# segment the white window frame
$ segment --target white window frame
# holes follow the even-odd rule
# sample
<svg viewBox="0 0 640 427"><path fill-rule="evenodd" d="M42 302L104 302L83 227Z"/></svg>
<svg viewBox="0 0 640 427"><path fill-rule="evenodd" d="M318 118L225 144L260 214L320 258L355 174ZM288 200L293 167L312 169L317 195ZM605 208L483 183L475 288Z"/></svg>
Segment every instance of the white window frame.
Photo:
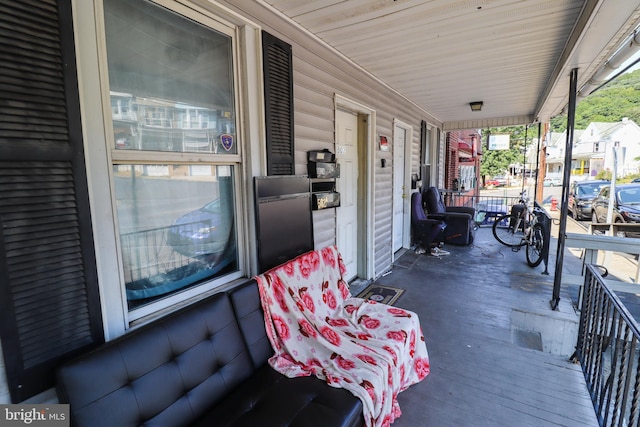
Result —
<svg viewBox="0 0 640 427"><path fill-rule="evenodd" d="M213 292L236 278L246 277L255 272L255 259L247 259L245 254L254 252L254 244L248 236L256 231L247 213L253 208L252 191L248 177L259 175L264 163L264 123L260 29L257 25L218 5L207 3L205 8L186 1L156 0L158 4L214 29L231 35L233 48L236 133L239 146L237 154L218 155L206 153L199 162L213 165L234 164L238 252L238 271L176 294L137 310L128 312L126 296L112 181L112 164L117 163L192 163L196 153L182 153L138 152L134 150L116 150L112 129L102 0L73 0L73 6L76 49L83 129L100 291L105 336L108 340L123 334L132 326L170 311Z"/></svg>

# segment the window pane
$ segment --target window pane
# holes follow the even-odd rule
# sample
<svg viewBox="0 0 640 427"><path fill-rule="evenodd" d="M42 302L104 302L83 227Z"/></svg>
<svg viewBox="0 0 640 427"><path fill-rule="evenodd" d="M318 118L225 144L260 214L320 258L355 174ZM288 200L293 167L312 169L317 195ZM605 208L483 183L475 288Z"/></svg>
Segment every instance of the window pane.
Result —
<svg viewBox="0 0 640 427"><path fill-rule="evenodd" d="M476 187L476 183L475 166L471 165L463 165L459 167L459 183L460 187L459 188L463 191L467 191Z"/></svg>
<svg viewBox="0 0 640 427"><path fill-rule="evenodd" d="M187 152L200 152L237 154L233 81L232 46L231 37L161 7L142 0L105 0L105 25L112 114L116 149Z"/></svg>
<svg viewBox="0 0 640 427"><path fill-rule="evenodd" d="M157 165L114 165L114 180L127 298L131 309L190 287L197 283L237 270L237 261L233 167L229 166L194 165Z"/></svg>

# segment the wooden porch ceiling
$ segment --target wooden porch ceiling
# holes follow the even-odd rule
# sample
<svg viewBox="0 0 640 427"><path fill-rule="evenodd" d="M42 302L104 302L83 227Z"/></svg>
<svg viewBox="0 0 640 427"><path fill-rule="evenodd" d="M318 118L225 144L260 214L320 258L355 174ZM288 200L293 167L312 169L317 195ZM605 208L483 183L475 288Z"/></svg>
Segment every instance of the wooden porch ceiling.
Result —
<svg viewBox="0 0 640 427"><path fill-rule="evenodd" d="M640 20L640 0L404 0L319 0L307 2L296 0L258 0L266 6L287 17L440 120L448 130L531 123L537 120L544 122L561 112L568 102L570 69L578 68L578 89L583 86L633 33ZM482 112L472 112L468 104L473 101L484 101Z"/></svg>

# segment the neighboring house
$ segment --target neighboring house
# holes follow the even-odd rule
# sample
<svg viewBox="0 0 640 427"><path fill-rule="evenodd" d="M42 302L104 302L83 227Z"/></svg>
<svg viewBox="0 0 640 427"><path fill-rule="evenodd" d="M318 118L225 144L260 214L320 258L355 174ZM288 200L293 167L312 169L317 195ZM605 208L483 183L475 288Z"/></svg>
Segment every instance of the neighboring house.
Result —
<svg viewBox="0 0 640 427"><path fill-rule="evenodd" d="M482 155L480 142L481 138L481 130L475 129L447 132L447 151L446 166L445 189L461 191L470 194L478 194L480 179L480 164Z"/></svg>
<svg viewBox="0 0 640 427"><path fill-rule="evenodd" d="M546 176L562 175L565 154L566 140L566 131L564 132L551 132L547 134L548 140L546 143ZM576 131L573 132L576 134L581 131Z"/></svg>
<svg viewBox="0 0 640 427"><path fill-rule="evenodd" d="M636 160L640 155L640 128L634 121L624 118L619 122L612 123L594 122L590 123L585 130L574 130L574 143L572 149L571 178L581 180L595 177L602 170L612 170L614 162L613 150L614 146L617 151L618 163L617 176L621 177L631 174L638 174L640 163ZM562 173L566 147L566 131L560 134L552 133L550 142L547 146L547 175Z"/></svg>

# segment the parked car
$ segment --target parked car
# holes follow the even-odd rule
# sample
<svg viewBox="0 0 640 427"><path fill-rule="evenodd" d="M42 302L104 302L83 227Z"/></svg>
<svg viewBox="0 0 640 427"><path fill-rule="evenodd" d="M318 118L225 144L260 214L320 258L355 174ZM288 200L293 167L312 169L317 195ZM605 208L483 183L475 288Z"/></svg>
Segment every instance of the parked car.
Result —
<svg viewBox="0 0 640 427"><path fill-rule="evenodd" d="M640 223L640 183L616 185L615 192L612 223ZM592 209L592 221L595 223L606 223L610 198L610 187L607 186L602 188L597 197L593 200Z"/></svg>
<svg viewBox="0 0 640 427"><path fill-rule="evenodd" d="M220 199L216 199L200 208L190 212L176 219L168 231L167 242L176 252L189 257L198 257L218 254L224 251L232 231L233 222L229 215L224 215Z"/></svg>
<svg viewBox="0 0 640 427"><path fill-rule="evenodd" d="M571 183L568 201L568 212L575 220L587 219L591 219L592 209L592 201L598 194L603 187L610 185L610 181L602 180L591 180L589 181L574 181Z"/></svg>
<svg viewBox="0 0 640 427"><path fill-rule="evenodd" d="M493 178L486 181L485 182L485 186L489 188L499 187L507 185L507 181L506 177L502 176L497 176Z"/></svg>
<svg viewBox="0 0 640 427"><path fill-rule="evenodd" d="M562 180L559 178L548 177L543 180L543 186L548 187L561 186L562 184Z"/></svg>

